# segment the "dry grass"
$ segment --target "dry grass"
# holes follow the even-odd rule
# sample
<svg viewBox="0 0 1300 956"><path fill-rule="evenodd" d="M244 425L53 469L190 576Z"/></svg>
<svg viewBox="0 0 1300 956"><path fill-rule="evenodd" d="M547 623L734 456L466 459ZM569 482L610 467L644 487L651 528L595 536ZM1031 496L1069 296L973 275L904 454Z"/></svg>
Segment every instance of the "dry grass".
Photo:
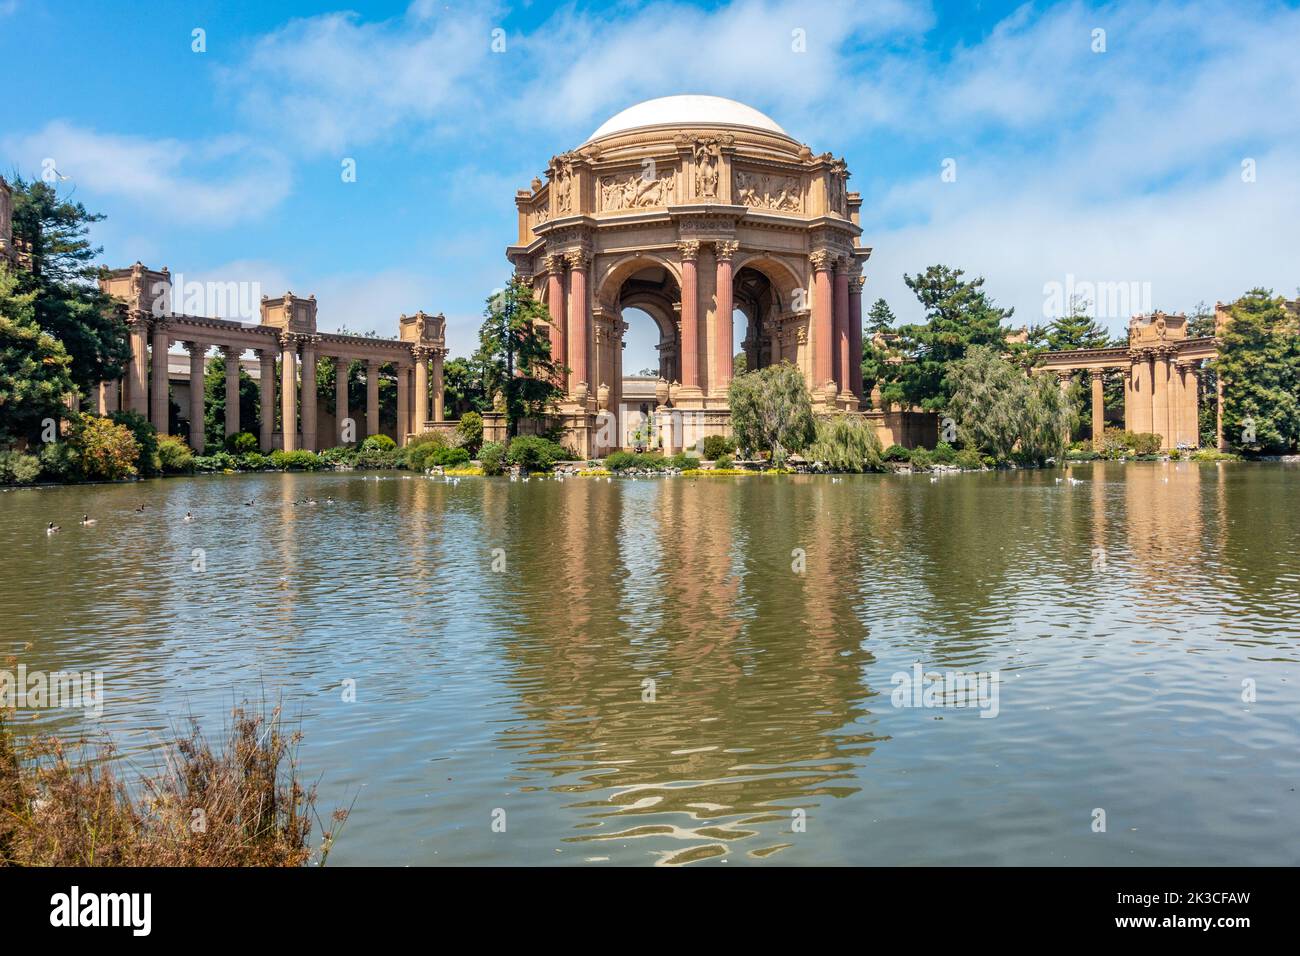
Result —
<svg viewBox="0 0 1300 956"><path fill-rule="evenodd" d="M141 773L134 788L123 781L111 744L80 741L70 747L57 738L39 738L20 745L0 720L0 865L41 866L296 866L323 862L349 811L335 810L315 849L310 840L316 800L316 787L304 787L299 779L296 752L301 734L283 729L279 706L268 717L251 715L242 707L233 709L223 748L216 749L207 741L195 721L163 751L162 766L150 774Z"/></svg>

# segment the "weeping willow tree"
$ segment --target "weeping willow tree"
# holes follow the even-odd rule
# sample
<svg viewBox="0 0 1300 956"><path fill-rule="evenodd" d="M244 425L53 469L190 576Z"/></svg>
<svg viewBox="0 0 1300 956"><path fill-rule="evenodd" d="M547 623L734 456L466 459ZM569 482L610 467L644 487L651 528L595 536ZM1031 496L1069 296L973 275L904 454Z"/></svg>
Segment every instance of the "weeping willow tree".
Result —
<svg viewBox="0 0 1300 956"><path fill-rule="evenodd" d="M1065 450L1067 429L1072 428L1076 419L1073 390L1063 395L1054 376L1025 374L992 349L984 346L975 346L948 371L947 380L953 391L947 407L956 425L959 441L964 445L1007 459L1017 450L1024 456L1040 462L1049 457L1059 457Z"/></svg>
<svg viewBox="0 0 1300 956"><path fill-rule="evenodd" d="M802 374L794 365L784 362L757 371L744 373L733 378L728 391L732 430L741 448L768 451L774 465L782 465L791 453L805 448L815 437L815 427L811 407L811 399Z"/></svg>
<svg viewBox="0 0 1300 956"><path fill-rule="evenodd" d="M815 421L815 438L807 450L807 457L833 471L857 473L866 470L879 470L882 466L882 448L873 426L859 416L840 415L818 416Z"/></svg>

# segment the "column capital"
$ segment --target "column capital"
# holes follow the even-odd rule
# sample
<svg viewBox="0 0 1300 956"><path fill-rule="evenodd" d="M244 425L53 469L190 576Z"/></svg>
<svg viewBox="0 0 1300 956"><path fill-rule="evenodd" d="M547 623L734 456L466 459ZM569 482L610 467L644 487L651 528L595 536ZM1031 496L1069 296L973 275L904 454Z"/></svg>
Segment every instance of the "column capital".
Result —
<svg viewBox="0 0 1300 956"><path fill-rule="evenodd" d="M683 262L690 261L697 261L701 246L700 240L679 240L677 247L680 257Z"/></svg>
<svg viewBox="0 0 1300 956"><path fill-rule="evenodd" d="M269 346L252 349L260 362L267 363L272 363L278 357L278 350Z"/></svg>
<svg viewBox="0 0 1300 956"><path fill-rule="evenodd" d="M428 345L414 345L411 349L411 354L415 361L419 362L433 357L436 352L436 347Z"/></svg>
<svg viewBox="0 0 1300 956"><path fill-rule="evenodd" d="M298 337L295 333L287 331L283 331L276 337L282 352L292 351L296 351L298 341Z"/></svg>
<svg viewBox="0 0 1300 956"><path fill-rule="evenodd" d="M367 370L378 371L383 364L383 360L372 358L366 358L365 362Z"/></svg>
<svg viewBox="0 0 1300 956"><path fill-rule="evenodd" d="M1094 369L1089 369L1089 376L1092 381L1103 380L1105 375L1106 369Z"/></svg>
<svg viewBox="0 0 1300 956"><path fill-rule="evenodd" d="M738 250L740 244L735 240L719 240L714 243L716 259L721 262L726 262L730 261Z"/></svg>
<svg viewBox="0 0 1300 956"><path fill-rule="evenodd" d="M321 340L319 335L307 333L296 333L297 339L302 348L306 350L314 351Z"/></svg>
<svg viewBox="0 0 1300 956"><path fill-rule="evenodd" d="M547 253L544 257L544 263L547 271L552 274L562 274L565 267L565 256L561 253Z"/></svg>
<svg viewBox="0 0 1300 956"><path fill-rule="evenodd" d="M809 256L810 263L815 271L820 272L825 272L829 271L833 268L836 257L834 253L829 250L823 249L819 249L813 251Z"/></svg>
<svg viewBox="0 0 1300 956"><path fill-rule="evenodd" d="M245 346L224 344L219 346L223 356L228 359L233 359L237 360L242 354Z"/></svg>
<svg viewBox="0 0 1300 956"><path fill-rule="evenodd" d="M148 323L153 334L163 334L173 325L167 317L149 317Z"/></svg>
<svg viewBox="0 0 1300 956"><path fill-rule="evenodd" d="M590 265L592 258L591 252L586 249L579 248L569 250L564 253L564 257L569 267L575 270L586 270Z"/></svg>
<svg viewBox="0 0 1300 956"><path fill-rule="evenodd" d="M205 355L210 345L206 343L195 341L185 341L181 343L184 349L192 355Z"/></svg>

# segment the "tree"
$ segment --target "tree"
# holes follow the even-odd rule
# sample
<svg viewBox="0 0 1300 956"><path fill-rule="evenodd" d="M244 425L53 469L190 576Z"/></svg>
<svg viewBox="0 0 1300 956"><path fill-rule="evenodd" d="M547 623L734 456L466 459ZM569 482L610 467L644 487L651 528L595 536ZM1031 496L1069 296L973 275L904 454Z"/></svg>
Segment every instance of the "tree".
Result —
<svg viewBox="0 0 1300 956"><path fill-rule="evenodd" d="M224 447L225 439L226 384L225 379L226 359L223 354L208 359L204 382L204 435L207 447L211 449ZM255 432L259 412L260 400L259 386L241 366L239 373L239 422L241 432ZM192 437L191 444L195 444Z"/></svg>
<svg viewBox="0 0 1300 956"><path fill-rule="evenodd" d="M494 396L499 392L504 399L508 436L515 437L519 420L527 416L543 414L546 405L562 395L556 382L561 368L552 360L549 335L545 334L549 317L546 307L535 299L528 284L514 276L504 289L487 300L484 322L480 330L480 347L475 357L483 369L486 394Z"/></svg>
<svg viewBox="0 0 1300 956"><path fill-rule="evenodd" d="M868 313L864 339L868 338L877 333L893 332L896 318L885 299L879 297L871 307Z"/></svg>
<svg viewBox="0 0 1300 956"><path fill-rule="evenodd" d="M1055 376L1045 374L1029 375L1002 356L998 350L985 346L973 346L964 358L954 364L948 376L954 391L947 410L957 424L958 439L966 446L990 453L1000 459L1009 458L1016 449L1026 457L1040 463L1050 457L1058 457L1064 452L1066 429L1074 424L1075 414L1070 397L1062 395Z"/></svg>
<svg viewBox="0 0 1300 956"><path fill-rule="evenodd" d="M863 416L836 414L815 417L815 438L808 448L808 457L827 466L830 470L857 473L867 470L879 470L882 466L882 449L874 428Z"/></svg>
<svg viewBox="0 0 1300 956"><path fill-rule="evenodd" d="M122 377L131 355L125 328L118 318L112 298L100 290L96 281L99 271L94 262L103 249L91 245L87 237L90 224L103 220L102 215L88 213L81 204L59 199L55 189L42 182L27 183L19 176L13 184L13 233L15 244L24 250L27 268L19 272L20 290L25 293L34 293L34 317L41 329L58 339L71 359L70 373L73 384L84 395L101 382Z"/></svg>
<svg viewBox="0 0 1300 956"><path fill-rule="evenodd" d="M452 358L444 364L444 407L448 415L462 417L468 412L481 412L489 410L490 404L485 387L482 367L472 358Z"/></svg>
<svg viewBox="0 0 1300 956"><path fill-rule="evenodd" d="M1030 343L1033 357L1038 355L1040 342L1042 351L1061 351L1108 348L1113 344L1108 330L1089 315L1090 301L1076 294L1071 300L1068 314L1054 319L1045 327L1041 327L1031 332ZM1110 406L1123 400L1123 385L1112 375L1113 381L1108 384L1103 395L1103 405ZM1080 418L1091 422L1091 387L1083 391L1083 405ZM1086 373L1079 371L1072 374L1072 382L1081 387L1087 382ZM1094 440L1102 436L1092 436Z"/></svg>
<svg viewBox="0 0 1300 956"><path fill-rule="evenodd" d="M1253 452L1290 452L1300 439L1300 339L1296 319L1286 311L1283 297L1276 297L1268 290L1257 288L1251 290L1229 307L1229 322L1222 331L1219 357L1214 364L1224 388L1223 426L1225 438L1238 449Z"/></svg>
<svg viewBox="0 0 1300 956"><path fill-rule="evenodd" d="M10 444L21 438L32 439L40 432L42 421L48 418L57 420L67 414L62 399L71 389L70 359L60 342L37 325L34 311L35 291L20 293L18 278L0 263L0 444Z"/></svg>
<svg viewBox="0 0 1300 956"><path fill-rule="evenodd" d="M924 324L904 325L899 330L898 348L904 360L897 368L897 379L884 390L886 399L934 411L947 408L953 387L946 380L949 366L964 357L969 348L979 345L1008 350L1003 322L1011 317L1013 310L995 307L983 289L984 279L963 280L964 271L935 264L917 276L904 275L905 281L926 311L927 320Z"/></svg>
<svg viewBox="0 0 1300 956"><path fill-rule="evenodd" d="M811 406L811 399L801 371L787 362L735 377L729 385L728 395L733 433L742 448L769 451L774 464L781 466L790 453L805 448L815 437L816 432Z"/></svg>

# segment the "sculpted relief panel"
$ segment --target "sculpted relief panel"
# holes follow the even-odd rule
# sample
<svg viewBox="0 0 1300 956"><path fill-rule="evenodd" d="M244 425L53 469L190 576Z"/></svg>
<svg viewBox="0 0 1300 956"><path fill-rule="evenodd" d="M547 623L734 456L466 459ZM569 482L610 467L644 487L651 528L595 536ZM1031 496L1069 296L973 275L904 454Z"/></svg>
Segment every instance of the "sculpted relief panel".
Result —
<svg viewBox="0 0 1300 956"><path fill-rule="evenodd" d="M600 211L612 211L624 209L667 206L674 201L675 172L671 168L658 175L652 164L640 170L603 176L600 180Z"/></svg>
<svg viewBox="0 0 1300 956"><path fill-rule="evenodd" d="M803 191L799 178L793 175L760 173L737 169L735 173L735 195L737 202L745 206L791 212L801 212L803 208Z"/></svg>

